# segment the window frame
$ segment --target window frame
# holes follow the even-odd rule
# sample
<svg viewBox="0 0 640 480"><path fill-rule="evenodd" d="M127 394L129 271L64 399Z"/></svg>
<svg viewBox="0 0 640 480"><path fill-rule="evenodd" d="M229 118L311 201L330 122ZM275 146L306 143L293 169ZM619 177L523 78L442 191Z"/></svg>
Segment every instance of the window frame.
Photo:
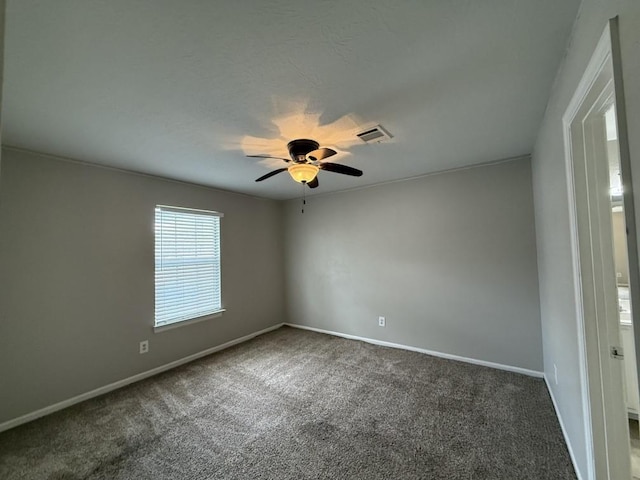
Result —
<svg viewBox="0 0 640 480"><path fill-rule="evenodd" d="M153 318L154 332L159 332L176 328L187 325L204 321L221 316L227 310L223 307L222 290L222 231L221 219L225 216L221 212L209 210L158 204L154 208L154 222L153 226L154 240L154 314ZM218 288L218 293L220 300L219 308L213 311L179 320L168 321L158 324L158 313L157 309L158 301L158 263L159 259L158 252L158 229L157 220L159 211L201 215L208 217L218 217L218 225L217 240L217 249L214 253L214 257L217 258L217 266L214 262L214 268L217 268L218 276L217 280Z"/></svg>

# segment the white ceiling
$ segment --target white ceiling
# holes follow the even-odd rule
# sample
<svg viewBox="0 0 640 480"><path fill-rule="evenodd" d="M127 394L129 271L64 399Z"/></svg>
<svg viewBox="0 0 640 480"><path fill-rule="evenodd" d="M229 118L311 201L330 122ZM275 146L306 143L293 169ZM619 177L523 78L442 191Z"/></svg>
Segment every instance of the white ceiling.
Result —
<svg viewBox="0 0 640 480"><path fill-rule="evenodd" d="M257 184L254 179L285 163L246 158L245 153L286 154L286 141L309 136L342 152L331 160L365 170L360 179L321 171L317 193L346 189L530 153L580 0L349 0L273 0L269 1L121 0L8 0L7 11L3 121L3 144L275 199L298 197L302 188L284 173ZM354 140L354 130L379 122L396 137L388 144L366 145Z"/></svg>

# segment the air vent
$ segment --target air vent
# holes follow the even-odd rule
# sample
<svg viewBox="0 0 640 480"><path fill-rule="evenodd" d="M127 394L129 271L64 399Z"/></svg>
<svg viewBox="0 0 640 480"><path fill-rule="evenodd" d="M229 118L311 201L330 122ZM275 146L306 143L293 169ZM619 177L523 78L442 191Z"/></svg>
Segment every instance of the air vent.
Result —
<svg viewBox="0 0 640 480"><path fill-rule="evenodd" d="M388 132L380 125L376 125L375 127L369 128L362 132L357 134L357 137L361 139L364 143L377 143L392 139L392 135Z"/></svg>

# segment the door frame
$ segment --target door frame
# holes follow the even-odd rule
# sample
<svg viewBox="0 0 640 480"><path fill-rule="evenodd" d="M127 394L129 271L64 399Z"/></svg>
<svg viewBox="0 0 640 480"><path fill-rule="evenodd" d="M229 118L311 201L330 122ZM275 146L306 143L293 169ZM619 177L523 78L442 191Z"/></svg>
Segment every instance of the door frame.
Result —
<svg viewBox="0 0 640 480"><path fill-rule="evenodd" d="M602 136L589 120L594 109L601 109L608 103L615 104L618 133L629 268L629 283L633 325L639 325L635 306L640 306L638 287L639 271L626 116L624 100L617 17L608 22L575 93L563 117L565 152L576 312L583 414L589 479L621 479L630 474L630 458L621 362L611 357L609 347L620 345L617 313L612 320L612 304L617 305L617 298L612 299L612 281L615 288L615 275L611 275L613 258L607 258L611 232L610 218L603 216L602 188L608 188L608 172L603 173L590 149L599 148L596 137ZM640 345L640 328L634 328L635 343Z"/></svg>

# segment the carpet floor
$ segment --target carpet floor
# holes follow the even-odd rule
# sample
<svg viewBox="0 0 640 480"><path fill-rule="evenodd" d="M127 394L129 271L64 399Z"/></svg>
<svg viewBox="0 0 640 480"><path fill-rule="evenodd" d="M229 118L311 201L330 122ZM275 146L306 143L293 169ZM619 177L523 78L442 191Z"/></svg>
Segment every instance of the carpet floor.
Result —
<svg viewBox="0 0 640 480"><path fill-rule="evenodd" d="M250 341L0 434L0 479L199 479L510 479L576 479L544 381L527 376L285 327Z"/></svg>

